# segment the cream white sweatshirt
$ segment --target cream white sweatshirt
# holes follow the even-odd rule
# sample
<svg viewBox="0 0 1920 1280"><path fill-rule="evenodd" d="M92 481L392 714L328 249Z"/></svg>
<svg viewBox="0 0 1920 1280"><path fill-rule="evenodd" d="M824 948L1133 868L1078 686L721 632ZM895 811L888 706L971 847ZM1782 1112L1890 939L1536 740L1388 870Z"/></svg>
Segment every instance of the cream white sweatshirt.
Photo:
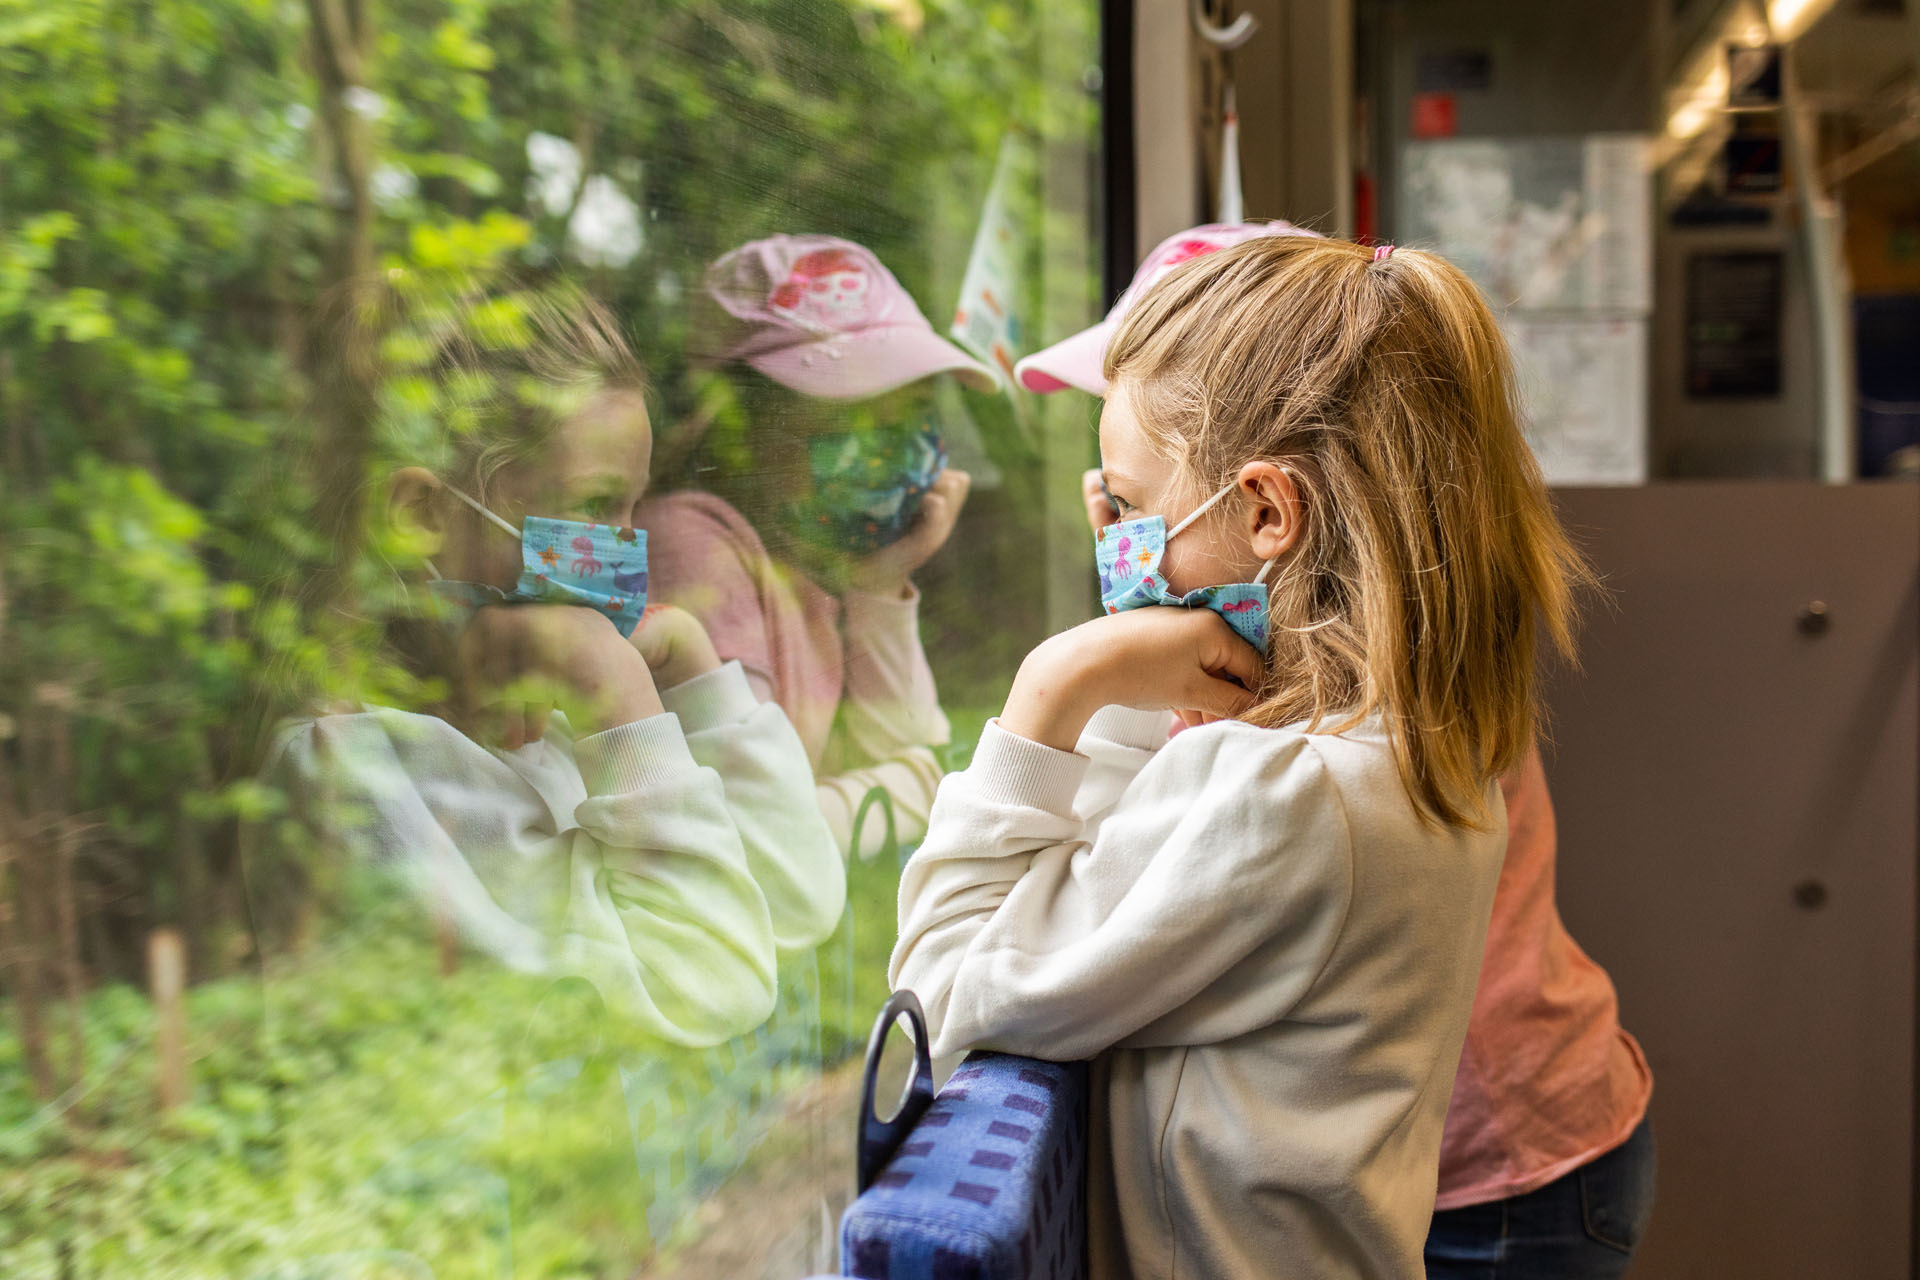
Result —
<svg viewBox="0 0 1920 1280"><path fill-rule="evenodd" d="M845 903L845 875L838 848L819 811L807 757L783 711L754 697L737 662L662 692L666 713L576 740L558 712L543 740L509 752L485 748L439 718L382 708L297 722L280 736L266 771L292 793L309 826L407 884L425 909L447 913L467 944L518 970L589 978L613 1010L644 1031L688 1046L717 1044L762 1024L775 1005L777 954L811 947L834 931Z"/></svg>
<svg viewBox="0 0 1920 1280"><path fill-rule="evenodd" d="M866 793L877 786L889 795L898 842L909 846L923 837L930 808L943 771L935 750L950 743L950 730L919 633L917 587L899 597L852 591L842 597L846 671L845 693L820 773L818 792L820 805L843 848L865 860L876 856L885 841L886 823L880 813L870 813L854 850L852 824Z"/></svg>
<svg viewBox="0 0 1920 1280"><path fill-rule="evenodd" d="M1416 1280L1435 1194L1439 1140L1472 1000L1506 833L1497 787L1488 785L1499 828L1489 833L1425 827L1401 783L1384 729L1376 720L1338 736L1220 722L1168 737L1168 715L1108 707L1088 727L1074 753L1054 751L989 725L970 767L941 784L927 838L904 871L890 981L921 996L939 1055L977 1046L1060 1060L1095 1057L1094 1142L1089 1178L1094 1274L1105 1277L1370 1277Z"/></svg>

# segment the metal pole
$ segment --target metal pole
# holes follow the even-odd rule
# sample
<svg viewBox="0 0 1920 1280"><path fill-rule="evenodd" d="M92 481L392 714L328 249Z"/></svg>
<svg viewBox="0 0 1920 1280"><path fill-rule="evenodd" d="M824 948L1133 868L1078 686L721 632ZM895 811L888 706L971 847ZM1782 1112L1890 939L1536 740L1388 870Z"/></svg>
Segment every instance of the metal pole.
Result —
<svg viewBox="0 0 1920 1280"><path fill-rule="evenodd" d="M1816 395L1820 477L1831 484L1854 480L1857 457L1851 341L1850 291L1841 244L1843 222L1838 200L1824 191L1818 165L1816 122L1799 97L1792 45L1782 48L1782 136L1799 213L1802 255L1805 260L1815 342Z"/></svg>

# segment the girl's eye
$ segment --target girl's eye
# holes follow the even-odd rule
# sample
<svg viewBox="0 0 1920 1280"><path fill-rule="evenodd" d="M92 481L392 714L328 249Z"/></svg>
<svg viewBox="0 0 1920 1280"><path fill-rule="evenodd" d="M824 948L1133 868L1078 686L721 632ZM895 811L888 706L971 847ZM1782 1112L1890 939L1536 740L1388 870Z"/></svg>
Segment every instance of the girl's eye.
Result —
<svg viewBox="0 0 1920 1280"><path fill-rule="evenodd" d="M582 510L593 522L602 522L609 518L618 508L619 499L605 494L586 499L582 504Z"/></svg>

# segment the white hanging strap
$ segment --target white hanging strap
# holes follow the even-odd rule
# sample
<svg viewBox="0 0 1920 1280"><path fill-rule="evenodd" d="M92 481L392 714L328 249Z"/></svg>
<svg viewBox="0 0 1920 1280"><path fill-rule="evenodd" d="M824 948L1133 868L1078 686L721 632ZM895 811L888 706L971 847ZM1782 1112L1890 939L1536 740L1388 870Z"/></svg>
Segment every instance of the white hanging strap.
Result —
<svg viewBox="0 0 1920 1280"><path fill-rule="evenodd" d="M1171 529L1166 536L1168 541L1191 525L1238 487L1238 479L1230 482Z"/></svg>
<svg viewBox="0 0 1920 1280"><path fill-rule="evenodd" d="M453 486L448 486L448 490L464 503L517 540L521 538L521 530L507 522L475 499Z"/></svg>
<svg viewBox="0 0 1920 1280"><path fill-rule="evenodd" d="M1228 51L1240 48L1247 42L1258 28L1258 20L1250 13L1242 13L1230 23L1224 25L1213 22L1207 15L1202 0L1190 0L1189 17L1194 29L1201 39L1215 48Z"/></svg>
<svg viewBox="0 0 1920 1280"><path fill-rule="evenodd" d="M1263 584L1280 557L1276 555L1265 562L1259 572L1253 580L1254 584L1259 585Z"/></svg>
<svg viewBox="0 0 1920 1280"><path fill-rule="evenodd" d="M1224 86L1219 181L1216 205L1216 221L1227 224L1244 223L1244 206L1239 148L1239 124L1236 107L1234 83L1229 79Z"/></svg>

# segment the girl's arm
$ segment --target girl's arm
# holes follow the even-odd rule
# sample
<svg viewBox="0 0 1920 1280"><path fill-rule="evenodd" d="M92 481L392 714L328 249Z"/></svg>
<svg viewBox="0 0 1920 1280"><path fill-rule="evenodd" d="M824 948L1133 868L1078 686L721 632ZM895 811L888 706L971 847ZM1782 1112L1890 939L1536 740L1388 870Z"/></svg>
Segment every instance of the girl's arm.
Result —
<svg viewBox="0 0 1920 1280"><path fill-rule="evenodd" d="M574 749L588 796L574 810L575 905L592 908L592 929L576 914L568 939L613 942L611 979L624 986L621 999L601 984L610 1005L627 1008L668 1038L696 1045L717 1043L759 1025L773 1010L775 995L775 933L766 895L751 864L720 773L698 762L676 716L670 713L579 740ZM618 936L599 928L609 907L618 918Z"/></svg>
<svg viewBox="0 0 1920 1280"><path fill-rule="evenodd" d="M840 848L857 857L872 858L884 846L886 824L872 821L861 832L861 849L851 848L853 819L866 795L877 786L890 796L896 836L905 845L919 842L943 771L934 749L950 742L950 732L918 634L918 591L909 586L886 592L850 591L842 598L847 670L845 691L824 763L816 797Z"/></svg>
<svg viewBox="0 0 1920 1280"><path fill-rule="evenodd" d="M918 624L919 591L910 585L887 594L852 590L843 597L847 676L843 707L843 723L848 744L864 762L892 759L908 748L945 746L950 740L950 728L939 701L934 679L920 639Z"/></svg>
<svg viewBox="0 0 1920 1280"><path fill-rule="evenodd" d="M873 765L846 770L819 780L815 796L838 848L863 859L872 859L884 849L888 824L876 814L870 814L860 834L860 848L852 848L853 824L868 793L877 787L888 794L894 818L893 831L900 845L915 845L926 833L928 819L943 771L932 749L925 747L909 747L892 758Z"/></svg>
<svg viewBox="0 0 1920 1280"><path fill-rule="evenodd" d="M1080 1059L1117 1044L1198 1043L1242 1033L1282 1018L1315 979L1339 935L1351 891L1351 847L1337 791L1312 745L1301 734L1226 723L1188 731L1160 749L1114 803L1090 840L1074 805L1089 759L1016 736L994 724L988 728L972 766L943 783L928 838L907 866L900 890L900 935L888 972L893 985L915 990L928 1011L936 1054L978 1046L1055 1059Z"/></svg>
<svg viewBox="0 0 1920 1280"><path fill-rule="evenodd" d="M782 954L807 949L824 940L836 928L845 904L846 878L840 852L842 844L817 806L813 776L803 747L782 709L756 697L739 662L732 662L663 691L665 708L680 717L694 761L717 772L752 875L767 899L776 947Z"/></svg>
<svg viewBox="0 0 1920 1280"><path fill-rule="evenodd" d="M499 757L435 717L378 711L311 721L285 737L270 769L296 797L326 856L343 855L392 872L414 889L423 909L449 918L469 945L518 970L580 974L592 980L609 1006L644 1032L687 1045L716 1044L764 1022L774 1004L774 936L766 900L753 876L717 773L696 763L674 715L658 715L565 745L548 740Z"/></svg>

